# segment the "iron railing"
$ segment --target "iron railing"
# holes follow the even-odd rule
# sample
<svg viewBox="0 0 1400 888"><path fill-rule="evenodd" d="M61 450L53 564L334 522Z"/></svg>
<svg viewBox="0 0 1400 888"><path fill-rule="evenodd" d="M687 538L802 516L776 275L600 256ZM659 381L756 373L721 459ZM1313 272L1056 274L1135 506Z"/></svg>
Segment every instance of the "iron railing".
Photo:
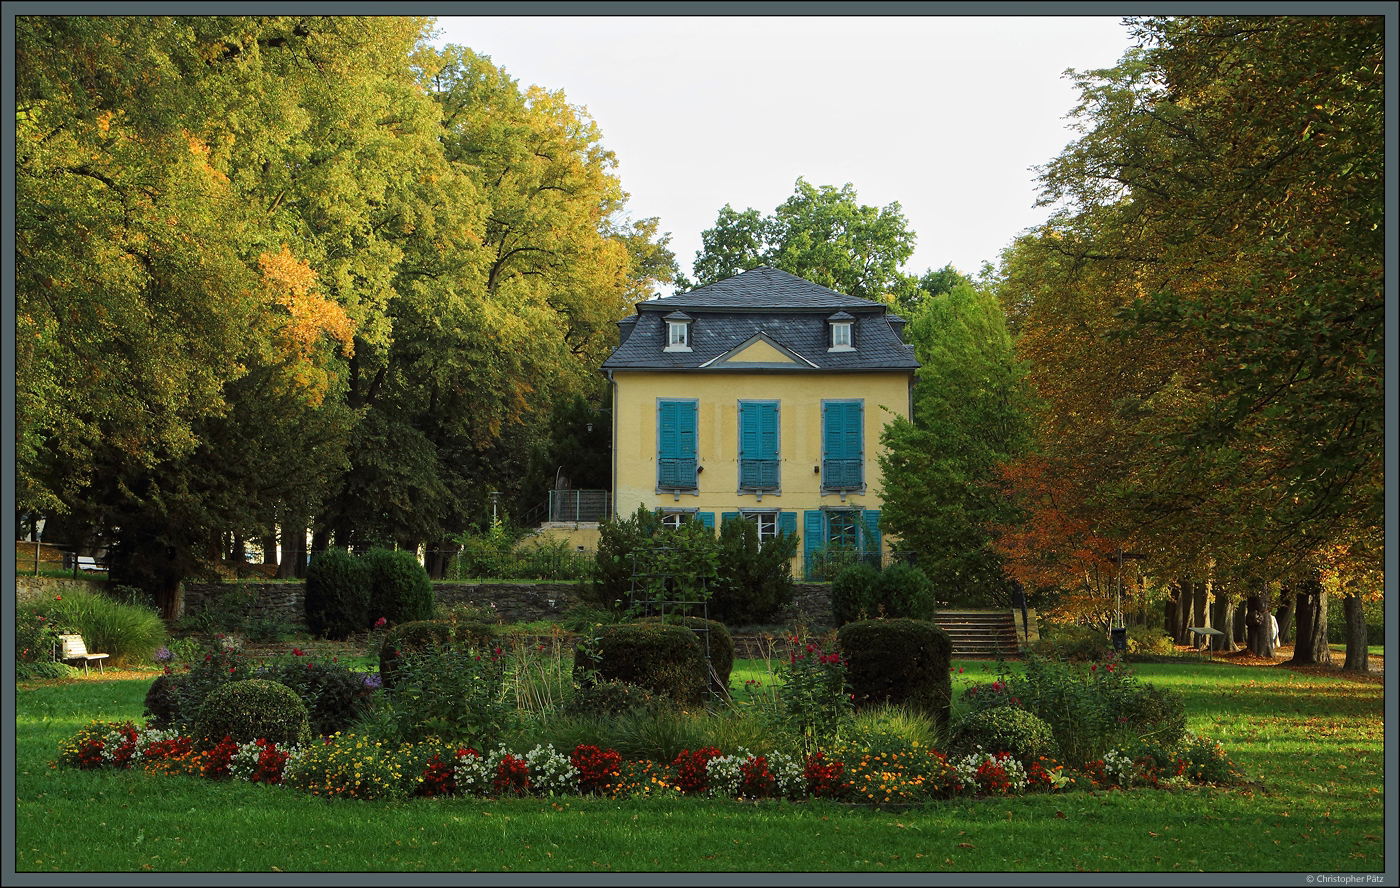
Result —
<svg viewBox="0 0 1400 888"><path fill-rule="evenodd" d="M599 522L611 517L611 496L608 490L580 490L559 489L549 491L548 522Z"/></svg>

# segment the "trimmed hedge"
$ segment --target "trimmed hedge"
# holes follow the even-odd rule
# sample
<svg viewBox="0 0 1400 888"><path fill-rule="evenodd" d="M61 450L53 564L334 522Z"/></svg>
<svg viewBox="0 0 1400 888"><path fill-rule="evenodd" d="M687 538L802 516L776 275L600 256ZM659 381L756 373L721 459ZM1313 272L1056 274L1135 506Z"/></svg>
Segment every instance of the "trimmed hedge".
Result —
<svg viewBox="0 0 1400 888"><path fill-rule="evenodd" d="M708 643L711 671L709 687L722 698L729 698L729 680L732 672L735 650L732 637L724 624L714 620L706 620L702 617L668 614L664 621L669 625L683 626L697 633L697 638L701 643L703 654L706 636L701 632L708 629ZM645 618L640 622L660 622L660 617Z"/></svg>
<svg viewBox="0 0 1400 888"><path fill-rule="evenodd" d="M404 550L377 549L368 551L360 558L368 575L370 589L369 610L371 619L384 618L391 624L432 619L434 609L434 596L431 580L415 553Z"/></svg>
<svg viewBox="0 0 1400 888"><path fill-rule="evenodd" d="M951 642L942 629L930 622L908 619L854 621L841 627L837 634L838 645L847 664L848 681L853 693L852 701L857 710L884 704L902 704L929 714L934 720L940 732L946 732L949 724L951 701Z"/></svg>
<svg viewBox="0 0 1400 888"><path fill-rule="evenodd" d="M308 629L314 635L339 640L364 630L370 626L370 578L364 564L344 549L329 549L313 555L308 565L304 594L304 607Z"/></svg>
<svg viewBox="0 0 1400 888"><path fill-rule="evenodd" d="M395 685L397 673L397 661L402 651L425 649L431 647L446 647L455 643L460 643L478 649L488 649L494 645L496 637L494 627L488 624L468 621L454 622L431 620L422 620L400 624L387 632L381 644L379 652L379 667L382 686L389 689Z"/></svg>
<svg viewBox="0 0 1400 888"><path fill-rule="evenodd" d="M961 754L970 754L981 750L993 753L1006 752L1023 762L1030 762L1041 756L1056 756L1057 748L1050 726L1041 718L1025 710L1012 706L1001 706L971 713L959 722L949 743L949 751Z"/></svg>
<svg viewBox="0 0 1400 888"><path fill-rule="evenodd" d="M708 686L703 645L694 632L688 628L651 622L601 626L590 641L580 645L575 654L574 673L581 688L591 686L589 672L596 670L599 681L621 682L639 687L652 694L684 705L697 704L704 700ZM596 661L589 655L589 647L600 656Z"/></svg>

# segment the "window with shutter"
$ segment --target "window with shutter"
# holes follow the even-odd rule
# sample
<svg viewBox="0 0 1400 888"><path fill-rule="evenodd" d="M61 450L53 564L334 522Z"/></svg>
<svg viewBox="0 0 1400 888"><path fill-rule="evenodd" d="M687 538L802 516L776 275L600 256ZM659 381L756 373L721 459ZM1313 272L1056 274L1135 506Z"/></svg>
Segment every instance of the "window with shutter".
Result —
<svg viewBox="0 0 1400 888"><path fill-rule="evenodd" d="M822 488L829 490L853 490L863 487L863 447L862 424L863 402L859 400L824 401L822 405Z"/></svg>
<svg viewBox="0 0 1400 888"><path fill-rule="evenodd" d="M663 489L691 490L696 489L696 454L697 402L693 400L660 400L658 404L658 473L657 487Z"/></svg>
<svg viewBox="0 0 1400 888"><path fill-rule="evenodd" d="M778 402L741 401L738 408L739 418L739 485L740 490L770 491L779 489L778 425Z"/></svg>

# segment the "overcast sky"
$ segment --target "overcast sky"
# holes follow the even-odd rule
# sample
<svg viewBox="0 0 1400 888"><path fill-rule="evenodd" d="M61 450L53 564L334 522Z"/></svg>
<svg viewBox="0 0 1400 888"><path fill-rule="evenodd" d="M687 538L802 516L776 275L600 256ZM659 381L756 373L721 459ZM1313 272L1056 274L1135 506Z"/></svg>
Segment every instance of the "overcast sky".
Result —
<svg viewBox="0 0 1400 888"><path fill-rule="evenodd" d="M586 108L613 152L632 218L657 216L683 271L690 274L702 230L711 227L724 204L768 214L792 193L799 175L814 185L853 185L862 204L882 207L897 201L919 241L905 271L917 274L949 264L972 275L1022 231L1045 220L1048 210L1036 207L1033 166L1052 160L1073 137L1064 119L1078 98L1063 72L1111 67L1129 47L1129 36L1117 16L1093 17L663 17L440 17L441 43L457 43L489 56L521 85L563 90L571 103Z"/></svg>

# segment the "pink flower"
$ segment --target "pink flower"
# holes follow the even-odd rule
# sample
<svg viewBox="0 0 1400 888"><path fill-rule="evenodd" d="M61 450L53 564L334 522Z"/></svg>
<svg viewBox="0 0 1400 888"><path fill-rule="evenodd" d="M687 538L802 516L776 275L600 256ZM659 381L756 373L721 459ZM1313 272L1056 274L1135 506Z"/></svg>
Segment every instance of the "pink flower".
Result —
<svg viewBox="0 0 1400 888"><path fill-rule="evenodd" d="M387 619L381 616L382 617L378 618L374 624L374 629L383 628L387 623Z"/></svg>

